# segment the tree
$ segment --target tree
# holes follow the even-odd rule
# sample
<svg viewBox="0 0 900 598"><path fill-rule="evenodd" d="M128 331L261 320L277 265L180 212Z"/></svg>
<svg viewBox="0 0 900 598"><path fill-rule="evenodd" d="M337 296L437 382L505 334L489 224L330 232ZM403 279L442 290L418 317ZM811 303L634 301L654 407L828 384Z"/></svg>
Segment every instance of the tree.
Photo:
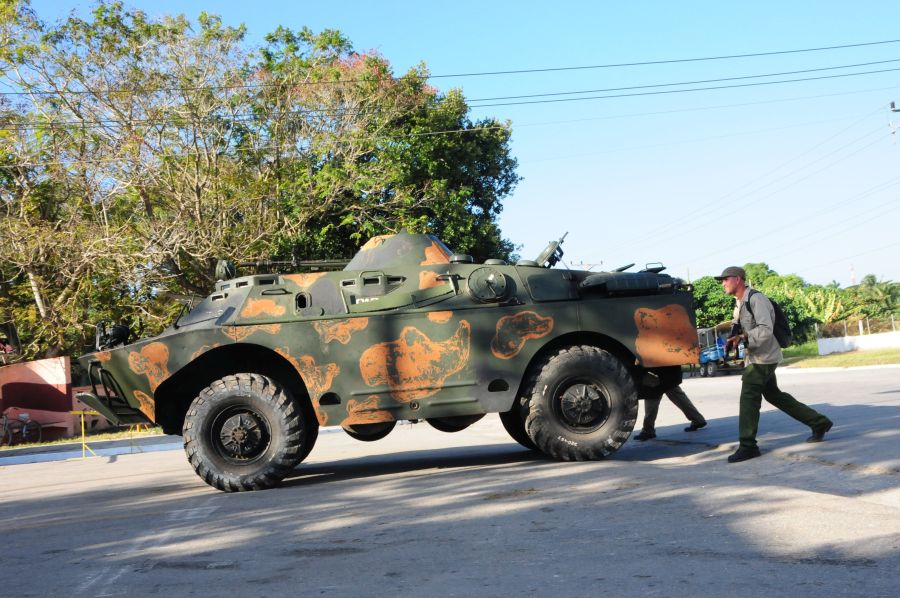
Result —
<svg viewBox="0 0 900 598"><path fill-rule="evenodd" d="M94 333L87 322L139 313L152 333L163 327L176 307L163 299L167 293L205 294L213 284L216 259L224 255L237 261L287 256L311 258L348 256L370 236L404 229L441 234L452 247L479 257L508 257L514 246L502 236L496 221L504 199L518 181L509 147L510 125L489 119L472 123L461 91L442 94L429 86L424 65L395 78L387 61L375 53L356 53L338 31L275 30L258 53L244 49L244 28L225 26L218 17L202 13L194 24L182 16L153 19L118 2L98 4L88 20L72 16L59 25L45 26L26 3L5 1L0 6L0 77L5 88L24 92L0 106L5 125L0 134L0 232L7 244L0 260L0 308L18 322L30 356L77 352Z"/></svg>
<svg viewBox="0 0 900 598"><path fill-rule="evenodd" d="M733 319L734 299L725 293L720 282L716 281L713 277L708 276L701 278L694 282L694 291L697 326L701 328L708 328Z"/></svg>

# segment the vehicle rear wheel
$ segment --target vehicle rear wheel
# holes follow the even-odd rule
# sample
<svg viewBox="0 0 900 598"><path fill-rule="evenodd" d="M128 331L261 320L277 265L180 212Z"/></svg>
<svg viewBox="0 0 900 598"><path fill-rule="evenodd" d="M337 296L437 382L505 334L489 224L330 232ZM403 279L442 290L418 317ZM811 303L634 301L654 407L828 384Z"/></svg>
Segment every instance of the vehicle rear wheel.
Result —
<svg viewBox="0 0 900 598"><path fill-rule="evenodd" d="M525 427L525 423L528 413L528 408L521 405L520 401L518 398L512 408L508 411L499 413L500 418L503 426L510 436L514 440L524 447L531 450L537 450L537 447L528 435Z"/></svg>
<svg viewBox="0 0 900 598"><path fill-rule="evenodd" d="M704 363L699 365L699 373L701 377L706 377L707 375L707 363Z"/></svg>
<svg viewBox="0 0 900 598"><path fill-rule="evenodd" d="M385 422L366 424L347 425L341 427L348 435L357 440L361 441L370 442L379 440L387 436L395 427L396 421Z"/></svg>
<svg viewBox="0 0 900 598"><path fill-rule="evenodd" d="M707 376L712 377L716 375L718 368L717 364L714 362L709 362L707 365Z"/></svg>
<svg viewBox="0 0 900 598"><path fill-rule="evenodd" d="M436 429L443 432L452 433L461 431L483 418L485 414L476 414L478 415L455 416L436 418L426 418L426 422Z"/></svg>
<svg viewBox="0 0 900 598"><path fill-rule="evenodd" d="M23 424L22 433L22 439L24 443L41 443L42 430L41 426L37 421L29 420Z"/></svg>
<svg viewBox="0 0 900 598"><path fill-rule="evenodd" d="M610 353L592 346L571 346L546 359L535 371L528 387L531 391L529 412L525 425L528 434L537 447L545 453L560 460L595 460L611 454L625 442L634 427L638 408L636 388L632 377L622 362Z"/></svg>
<svg viewBox="0 0 900 598"><path fill-rule="evenodd" d="M219 379L199 393L189 408L183 427L184 445L189 461L199 476L212 486L227 492L262 489L275 486L307 456L317 436L318 423L306 413L288 391L273 379L259 374L241 373Z"/></svg>

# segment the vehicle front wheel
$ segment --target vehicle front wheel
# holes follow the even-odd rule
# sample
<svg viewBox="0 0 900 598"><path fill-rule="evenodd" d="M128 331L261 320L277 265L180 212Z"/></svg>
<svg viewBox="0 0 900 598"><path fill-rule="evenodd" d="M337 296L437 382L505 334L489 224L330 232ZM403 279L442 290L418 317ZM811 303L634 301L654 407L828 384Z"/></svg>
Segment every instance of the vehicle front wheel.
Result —
<svg viewBox="0 0 900 598"><path fill-rule="evenodd" d="M307 415L288 390L269 377L251 373L240 373L219 379L203 390L193 401L186 416L183 429L184 447L191 464L199 476L210 485L224 491L258 490L275 486L307 456L317 436L318 423Z"/></svg>
<svg viewBox="0 0 900 598"><path fill-rule="evenodd" d="M528 435L541 451L560 460L593 460L602 458L614 452L625 442L634 427L638 408L636 388L632 377L621 361L608 352L592 346L574 346L563 349L549 358L535 370L530 385L530 409L525 424Z"/></svg>

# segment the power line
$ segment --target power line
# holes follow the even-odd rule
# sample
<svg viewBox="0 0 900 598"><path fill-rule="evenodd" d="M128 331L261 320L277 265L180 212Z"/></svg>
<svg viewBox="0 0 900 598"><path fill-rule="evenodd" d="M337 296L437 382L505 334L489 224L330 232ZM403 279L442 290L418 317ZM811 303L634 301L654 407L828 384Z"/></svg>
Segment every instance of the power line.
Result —
<svg viewBox="0 0 900 598"><path fill-rule="evenodd" d="M476 72L436 75L428 75L425 79L457 78L573 71L632 67L739 59L846 49L900 43L900 39L798 49L676 59L604 64ZM301 86L334 85L356 82L398 81L404 77L375 77L330 81L325 80L315 81L285 82L204 86L149 87L69 90L65 92L74 95L94 95L128 93L144 93L186 91L255 89L284 86ZM34 89L26 91L0 92L0 96L55 95L60 92L49 90Z"/></svg>
<svg viewBox="0 0 900 598"><path fill-rule="evenodd" d="M872 142L846 155L803 177L782 188L776 190L757 201L757 203L745 203L733 209L731 214L751 208L758 208L758 201L768 199L824 171L839 163L848 159L877 143L883 140L883 136L876 139ZM731 248L726 247L700 256L696 259L704 259L724 253L731 250ZM769 231L761 232L757 235L757 239L765 237L773 233L774 231Z"/></svg>
<svg viewBox="0 0 900 598"><path fill-rule="evenodd" d="M465 73L446 75L433 75L428 78L469 77L552 72L629 67L668 64L735 59L823 51L878 45L898 43L900 40L883 40L885 41L870 42L813 48L775 51L707 57L690 58L623 63L616 63L597 65L558 67Z"/></svg>
<svg viewBox="0 0 900 598"><path fill-rule="evenodd" d="M712 203L717 204L752 186L762 179L769 177L788 165L813 152L857 125L883 108L881 107L867 113L846 127L817 143L788 160L780 164L763 175L715 199ZM642 237L626 242L619 247L626 247L646 242L658 238L660 234L675 227L680 226L683 222L692 221L696 215L707 211L707 204L703 204L696 209L651 231ZM746 198L778 182L783 180L855 143L876 133L881 127L871 130L862 136L830 152L807 164L738 197L737 199ZM679 230L679 234L683 231Z"/></svg>
<svg viewBox="0 0 900 598"><path fill-rule="evenodd" d="M625 94L517 102L477 104L492 98L468 100L471 108L559 102L691 92L788 83L837 78L898 71L900 68L895 68L825 76L743 84L645 92ZM878 62L828 67L783 73L762 74L691 82L669 83L586 91L560 92L507 97L514 98L540 97L636 89L643 89L720 81L743 80L764 77L781 76L788 74L848 68L870 64L877 64L900 61L900 59L893 59ZM121 121L116 119L100 119L96 120L77 120L52 123L25 121L0 127L0 131L22 131L66 127L102 127L119 125ZM321 117L354 116L366 113L366 110L349 110L334 108L332 109L303 109L275 114L276 118L290 117L317 116ZM204 118L195 122L236 123L252 121L256 117L251 115L238 115L230 117L218 116ZM183 118L173 117L169 119L152 118L131 120L128 124L141 126L164 125L174 122L184 122Z"/></svg>
<svg viewBox="0 0 900 598"><path fill-rule="evenodd" d="M748 75L724 78L657 84L576 91L546 93L471 99L470 102L477 102L514 99L519 99L560 96L593 93L602 93L614 91L622 91L688 85L694 85L718 82L742 80L809 73L889 63L900 62L900 58L878 61L837 66L763 74Z"/></svg>
<svg viewBox="0 0 900 598"><path fill-rule="evenodd" d="M769 100L700 106L695 107L608 115L575 119L537 122L529 123L516 123L516 128L520 129L525 127L554 125L617 119L674 114L732 108L738 108L788 102L801 101L883 91L895 91L899 89L896 85L888 87L872 88L853 91L827 94L818 94ZM871 113L882 110L881 107Z"/></svg>
<svg viewBox="0 0 900 598"><path fill-rule="evenodd" d="M718 86L700 87L687 89L654 91L650 92L641 92L583 97L536 100L531 100L516 102L489 103L483 104L469 104L473 108L477 108L501 106L511 106L535 104L556 103L603 99L659 95L726 89L753 87L839 78L900 71L900 68L894 68L843 74L791 79L778 81L759 82Z"/></svg>
<svg viewBox="0 0 900 598"><path fill-rule="evenodd" d="M900 245L900 242L895 242L893 243L852 255L843 257L840 261L845 261L873 253L882 251ZM805 267L808 270L813 270L827 266L832 266L833 268L835 262L832 259L832 261L814 266Z"/></svg>

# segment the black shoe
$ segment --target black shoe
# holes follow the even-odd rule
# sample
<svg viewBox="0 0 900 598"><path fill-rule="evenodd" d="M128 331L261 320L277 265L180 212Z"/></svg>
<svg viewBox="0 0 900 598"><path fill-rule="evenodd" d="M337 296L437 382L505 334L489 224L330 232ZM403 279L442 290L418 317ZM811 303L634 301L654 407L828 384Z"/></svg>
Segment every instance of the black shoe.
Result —
<svg viewBox="0 0 900 598"><path fill-rule="evenodd" d="M750 447L740 446L733 454L728 457L727 461L730 463L734 463L743 461L758 457L761 455L760 451L758 447Z"/></svg>
<svg viewBox="0 0 900 598"><path fill-rule="evenodd" d="M705 421L701 422L691 422L690 426L687 427L683 430L686 432L693 432L698 430L706 426L708 422Z"/></svg>
<svg viewBox="0 0 900 598"><path fill-rule="evenodd" d="M828 421L827 423L817 428L812 428L812 435L806 439L806 442L811 443L815 443L822 442L826 433L832 428L834 422Z"/></svg>
<svg viewBox="0 0 900 598"><path fill-rule="evenodd" d="M656 438L655 432L650 432L642 430L642 431L633 437L637 441L645 441L651 439Z"/></svg>

